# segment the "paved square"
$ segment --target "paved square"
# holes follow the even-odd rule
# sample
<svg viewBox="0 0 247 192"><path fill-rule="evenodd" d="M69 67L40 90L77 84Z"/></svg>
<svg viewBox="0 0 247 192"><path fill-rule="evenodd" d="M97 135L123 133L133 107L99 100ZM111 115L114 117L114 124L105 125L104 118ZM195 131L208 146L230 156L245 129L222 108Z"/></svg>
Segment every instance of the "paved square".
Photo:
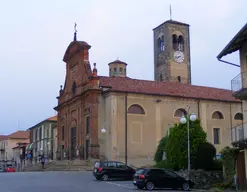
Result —
<svg viewBox="0 0 247 192"><path fill-rule="evenodd" d="M132 181L110 181L104 182L95 180L91 172L28 172L19 172L15 173L0 173L0 192L25 192L29 191L42 192L82 192L86 191L95 192L122 192L145 191L143 190L138 190L132 183ZM172 190L156 190L160 192L164 191L169 192Z"/></svg>

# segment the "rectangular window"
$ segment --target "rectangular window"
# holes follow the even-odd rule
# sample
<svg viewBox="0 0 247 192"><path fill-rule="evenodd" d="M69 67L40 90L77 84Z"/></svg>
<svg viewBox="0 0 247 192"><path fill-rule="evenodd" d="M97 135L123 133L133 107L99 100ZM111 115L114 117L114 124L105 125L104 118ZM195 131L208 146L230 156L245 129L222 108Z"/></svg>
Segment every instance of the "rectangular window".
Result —
<svg viewBox="0 0 247 192"><path fill-rule="evenodd" d="M49 128L47 128L46 131L46 137L49 138Z"/></svg>
<svg viewBox="0 0 247 192"><path fill-rule="evenodd" d="M39 140L38 139L38 131L39 130L35 129L35 141Z"/></svg>
<svg viewBox="0 0 247 192"><path fill-rule="evenodd" d="M86 118L86 134L89 134L90 130L90 117L88 115Z"/></svg>
<svg viewBox="0 0 247 192"><path fill-rule="evenodd" d="M64 142L64 126L62 126L62 139Z"/></svg>
<svg viewBox="0 0 247 192"><path fill-rule="evenodd" d="M214 144L220 144L220 128L214 128L213 131L214 136L213 134L214 137Z"/></svg>

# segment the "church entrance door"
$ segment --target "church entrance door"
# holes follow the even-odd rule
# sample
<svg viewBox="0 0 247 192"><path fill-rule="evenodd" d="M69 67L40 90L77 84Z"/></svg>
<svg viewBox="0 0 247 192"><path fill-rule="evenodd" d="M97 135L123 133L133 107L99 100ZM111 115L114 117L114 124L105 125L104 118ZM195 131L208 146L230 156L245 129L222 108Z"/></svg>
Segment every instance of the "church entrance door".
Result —
<svg viewBox="0 0 247 192"><path fill-rule="evenodd" d="M76 127L74 127L70 129L70 158L71 160L76 158Z"/></svg>

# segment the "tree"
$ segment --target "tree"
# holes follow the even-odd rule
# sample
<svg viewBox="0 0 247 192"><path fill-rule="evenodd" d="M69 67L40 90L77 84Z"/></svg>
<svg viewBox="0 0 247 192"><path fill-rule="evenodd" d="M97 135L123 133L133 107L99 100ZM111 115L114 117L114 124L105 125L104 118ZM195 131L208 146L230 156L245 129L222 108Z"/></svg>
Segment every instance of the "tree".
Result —
<svg viewBox="0 0 247 192"><path fill-rule="evenodd" d="M156 162L157 163L158 163L163 160L162 157L163 159L163 154L165 150L165 146L167 142L168 138L168 136L164 136L166 137L163 137L160 141L155 154L154 159Z"/></svg>
<svg viewBox="0 0 247 192"><path fill-rule="evenodd" d="M212 144L208 142L201 144L197 149L195 154L195 158L193 164L193 168L196 169L211 170L215 169L215 163L214 159L216 155L216 149L213 144Z"/></svg>
<svg viewBox="0 0 247 192"><path fill-rule="evenodd" d="M188 151L187 126L188 125L179 123L180 124L175 124L170 130L170 134L166 144L165 146L166 156L167 158L166 163L174 169L186 169L188 165L188 160L187 155ZM197 149L201 144L206 143L206 133L205 133L200 125L200 120L197 120L193 122L190 121L190 152L191 162L193 162L195 158L195 154Z"/></svg>

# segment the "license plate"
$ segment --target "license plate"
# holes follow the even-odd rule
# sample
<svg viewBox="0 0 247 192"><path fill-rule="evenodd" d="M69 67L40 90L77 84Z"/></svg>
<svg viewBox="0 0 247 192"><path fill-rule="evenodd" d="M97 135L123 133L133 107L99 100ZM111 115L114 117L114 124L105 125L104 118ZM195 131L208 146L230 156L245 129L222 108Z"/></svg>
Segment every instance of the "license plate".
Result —
<svg viewBox="0 0 247 192"><path fill-rule="evenodd" d="M136 182L134 179L133 183L135 184Z"/></svg>

